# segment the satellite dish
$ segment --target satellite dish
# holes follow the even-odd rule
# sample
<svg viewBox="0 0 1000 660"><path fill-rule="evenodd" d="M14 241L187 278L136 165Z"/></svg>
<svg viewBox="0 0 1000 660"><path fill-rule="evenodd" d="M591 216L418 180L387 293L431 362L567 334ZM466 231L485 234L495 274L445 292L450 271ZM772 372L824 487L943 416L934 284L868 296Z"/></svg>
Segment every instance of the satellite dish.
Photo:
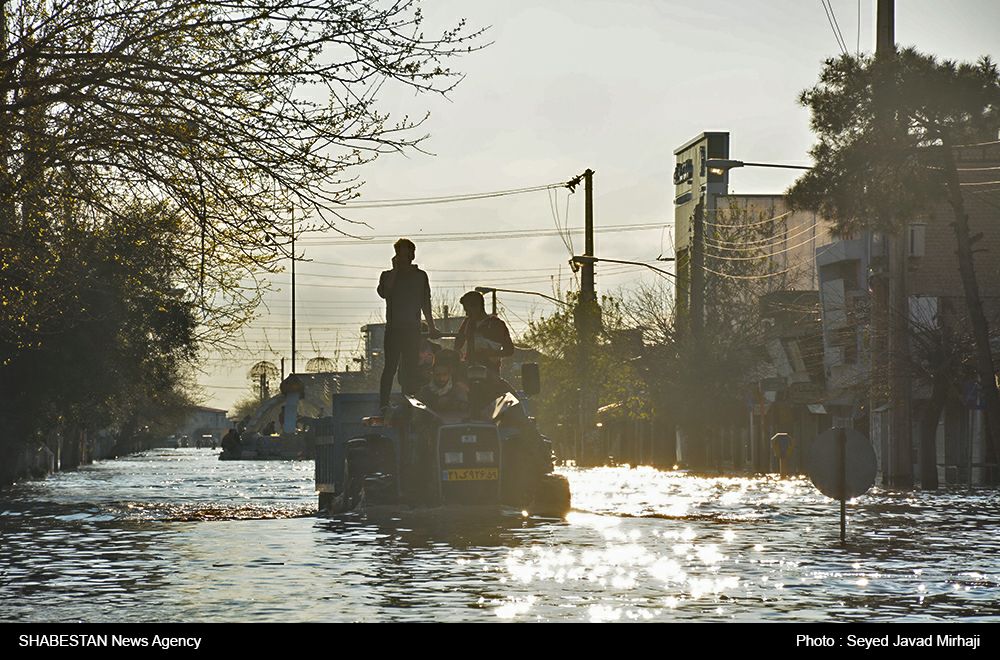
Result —
<svg viewBox="0 0 1000 660"><path fill-rule="evenodd" d="M312 373L325 373L332 372L336 369L333 361L324 357L316 357L307 361L306 366L306 371Z"/></svg>
<svg viewBox="0 0 1000 660"><path fill-rule="evenodd" d="M272 363L265 361L260 361L253 365L249 372L249 377L256 381L263 377L268 381L279 378L280 373L277 367Z"/></svg>

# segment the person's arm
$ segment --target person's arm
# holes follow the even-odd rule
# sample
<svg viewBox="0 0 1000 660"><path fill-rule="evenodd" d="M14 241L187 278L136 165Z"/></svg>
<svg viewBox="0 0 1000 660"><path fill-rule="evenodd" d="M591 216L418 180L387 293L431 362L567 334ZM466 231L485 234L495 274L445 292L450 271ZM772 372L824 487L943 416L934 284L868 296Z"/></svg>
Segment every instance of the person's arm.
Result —
<svg viewBox="0 0 1000 660"><path fill-rule="evenodd" d="M455 338L454 346L454 350L461 355L461 350L467 339L467 331L468 319L464 319Z"/></svg>
<svg viewBox="0 0 1000 660"><path fill-rule="evenodd" d="M391 297L399 271L399 266L397 262L397 257L393 256L391 261L392 269L382 272L377 290L377 293L384 299Z"/></svg>
<svg viewBox="0 0 1000 660"><path fill-rule="evenodd" d="M498 331L497 333L500 339L499 344L499 348L497 354L502 357L511 356L514 352L514 345L507 326L503 321L498 319Z"/></svg>
<svg viewBox="0 0 1000 660"><path fill-rule="evenodd" d="M384 299L388 299L392 295L392 291L394 287L396 278L396 269L394 268L391 270L382 272L379 279L379 283L377 288L377 292L380 297Z"/></svg>
<svg viewBox="0 0 1000 660"><path fill-rule="evenodd" d="M429 335L437 335L437 330L435 326L432 314L431 301L431 296L428 276L424 272L424 290L422 294L422 302L421 307L427 322Z"/></svg>

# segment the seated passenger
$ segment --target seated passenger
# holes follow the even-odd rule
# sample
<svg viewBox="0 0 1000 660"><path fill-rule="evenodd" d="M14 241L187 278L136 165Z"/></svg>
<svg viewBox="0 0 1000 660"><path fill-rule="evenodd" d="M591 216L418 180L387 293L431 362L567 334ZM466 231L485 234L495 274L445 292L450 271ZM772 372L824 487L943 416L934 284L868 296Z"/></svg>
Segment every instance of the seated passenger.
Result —
<svg viewBox="0 0 1000 660"><path fill-rule="evenodd" d="M484 365L487 371L486 389L491 397L500 396L509 391L513 393L514 389L500 376L501 358L512 355L515 348L506 324L497 315L487 315L485 309L485 300L480 292L470 291L463 295L460 301L467 316L456 335L455 346L456 351L461 351L466 365Z"/></svg>
<svg viewBox="0 0 1000 660"><path fill-rule="evenodd" d="M458 362L456 352L442 349L436 356L431 379L418 393L418 398L434 411L443 416L460 416L468 411L468 391L467 386L455 377L455 368Z"/></svg>

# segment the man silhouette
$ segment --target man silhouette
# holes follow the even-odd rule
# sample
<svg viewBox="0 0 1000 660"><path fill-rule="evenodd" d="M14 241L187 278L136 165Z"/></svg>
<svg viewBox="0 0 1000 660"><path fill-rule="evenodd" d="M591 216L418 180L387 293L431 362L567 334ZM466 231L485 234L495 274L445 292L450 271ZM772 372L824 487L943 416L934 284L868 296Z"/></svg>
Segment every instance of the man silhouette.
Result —
<svg viewBox="0 0 1000 660"><path fill-rule="evenodd" d="M377 290L379 296L386 300L386 328L384 342L385 361L380 383L380 410L388 407L394 377L399 368L399 382L403 394L413 394L419 385L419 359L421 332L421 311L426 318L429 335L437 335L432 315L429 280L426 273L414 265L415 245L410 239L400 238L394 245L395 255L392 260L392 269L381 273Z"/></svg>

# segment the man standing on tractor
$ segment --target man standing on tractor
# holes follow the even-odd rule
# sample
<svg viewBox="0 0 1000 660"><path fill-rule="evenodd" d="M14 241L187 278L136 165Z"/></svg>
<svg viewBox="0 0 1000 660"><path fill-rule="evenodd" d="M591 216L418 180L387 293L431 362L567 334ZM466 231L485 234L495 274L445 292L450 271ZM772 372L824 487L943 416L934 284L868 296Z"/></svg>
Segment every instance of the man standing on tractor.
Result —
<svg viewBox="0 0 1000 660"><path fill-rule="evenodd" d="M393 381L398 367L400 388L404 394L413 394L419 386L419 362L421 339L421 312L425 315L429 335L436 336L437 332L432 315L430 286L427 274L414 264L415 244L407 238L400 238L394 245L395 255L392 260L392 269L381 273L377 290L379 296L386 300L386 328L384 342L384 353L385 361L380 383L380 410L384 413L389 403Z"/></svg>

